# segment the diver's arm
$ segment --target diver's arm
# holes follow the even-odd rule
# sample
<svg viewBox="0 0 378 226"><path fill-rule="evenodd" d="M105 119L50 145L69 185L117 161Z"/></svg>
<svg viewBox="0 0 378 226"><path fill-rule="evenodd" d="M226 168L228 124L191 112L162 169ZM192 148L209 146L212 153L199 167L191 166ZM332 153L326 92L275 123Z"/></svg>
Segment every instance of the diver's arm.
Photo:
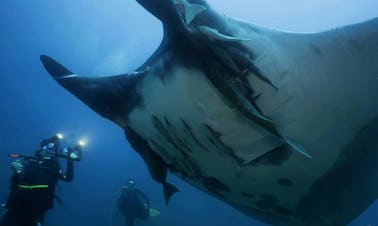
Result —
<svg viewBox="0 0 378 226"><path fill-rule="evenodd" d="M24 168L28 163L28 161L21 161L17 160L11 163L12 176L11 179L11 190L14 190L20 182L21 178L21 174L24 170Z"/></svg>
<svg viewBox="0 0 378 226"><path fill-rule="evenodd" d="M142 196L145 201L145 205L146 203L148 208L150 207L150 202L149 198L145 193L138 189L136 189L140 196Z"/></svg>
<svg viewBox="0 0 378 226"><path fill-rule="evenodd" d="M65 174L63 174L62 170L60 170L61 178L63 181L70 182L73 180L74 171L73 166L73 160L67 159L67 166Z"/></svg>

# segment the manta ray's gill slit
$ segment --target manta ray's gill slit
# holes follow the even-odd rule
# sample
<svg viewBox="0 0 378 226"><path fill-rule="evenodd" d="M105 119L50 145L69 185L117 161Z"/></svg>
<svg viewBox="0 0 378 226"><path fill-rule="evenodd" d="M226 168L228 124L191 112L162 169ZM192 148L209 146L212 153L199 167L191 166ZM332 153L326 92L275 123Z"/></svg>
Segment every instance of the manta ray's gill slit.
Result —
<svg viewBox="0 0 378 226"><path fill-rule="evenodd" d="M258 208L267 210L273 208L277 202L277 197L271 194L261 194L259 200L258 200L254 202L255 204Z"/></svg>
<svg viewBox="0 0 378 226"><path fill-rule="evenodd" d="M168 164L173 162L174 161L174 157L171 152L166 149L161 145L154 141L154 139L149 139L148 142L153 150L160 154L158 155L165 157L163 158L165 162L166 163Z"/></svg>
<svg viewBox="0 0 378 226"><path fill-rule="evenodd" d="M217 132L208 125L207 124L203 124L201 127L205 135L206 136L207 136L209 140L214 146L218 152L225 155L230 157L234 160L236 161L239 166L245 161L244 159L236 155L233 149L225 144L220 138L222 134L218 132Z"/></svg>
<svg viewBox="0 0 378 226"><path fill-rule="evenodd" d="M188 156L185 152L181 150L176 148L172 145L163 137L157 134L155 138L151 138L152 143L151 144L151 148L163 158L165 163L168 164L174 164L174 166L177 162L177 159L184 159L184 160L188 158Z"/></svg>
<svg viewBox="0 0 378 226"><path fill-rule="evenodd" d="M177 152L175 150L171 151L169 151L162 145L158 144L160 143L164 143L166 141L163 141L157 142L150 138L149 143L152 147L152 149L156 151L163 159L165 163L169 166L170 171L173 173L179 173L182 177L186 177L195 178L201 176L201 171L197 165L193 162L187 154L181 151Z"/></svg>
<svg viewBox="0 0 378 226"><path fill-rule="evenodd" d="M185 120L181 119L180 120L184 127L184 131L188 133L192 139L201 149L206 151L209 152L210 152L201 142L197 137L193 131L193 130Z"/></svg>
<svg viewBox="0 0 378 226"><path fill-rule="evenodd" d="M161 135L158 142L151 140L152 145L156 148L157 152L158 152L164 156L164 153L168 153L169 158L165 159L167 164L172 164L176 167L172 168L186 177L194 178L201 175L201 170L192 158L193 150L200 150L205 149L209 152L199 140L193 135L188 137L195 142L191 142L187 139L185 139L185 133L181 133L178 128L184 121L182 119L180 124L175 126L165 117L160 121L157 116L153 115L152 119L154 122L155 127ZM187 123L183 123L187 125L182 127L185 130L190 127ZM187 143L195 144L189 150ZM170 148L166 143L170 143L172 147ZM163 146L167 146L167 149L163 147ZM171 151L166 150L168 149L172 149Z"/></svg>
<svg viewBox="0 0 378 226"><path fill-rule="evenodd" d="M166 131L168 131L168 132L173 139L180 147L187 152L192 152L191 147L188 145L186 143L179 135L180 134L176 128L172 125L166 117L164 117L164 121L166 125Z"/></svg>
<svg viewBox="0 0 378 226"><path fill-rule="evenodd" d="M171 133L170 133L164 125L159 119L156 115L154 115L150 118L152 118L152 121L155 128L164 138L168 143L172 145L175 149L180 151L183 153L185 153L185 150L181 149L183 148L177 144L177 140L175 140Z"/></svg>
<svg viewBox="0 0 378 226"><path fill-rule="evenodd" d="M191 179L198 180L198 178L202 177L202 173L203 171L196 163L195 165L195 161L190 158L184 160L183 159L179 159L177 160L178 164L181 168L181 170L185 172L188 178L189 176Z"/></svg>

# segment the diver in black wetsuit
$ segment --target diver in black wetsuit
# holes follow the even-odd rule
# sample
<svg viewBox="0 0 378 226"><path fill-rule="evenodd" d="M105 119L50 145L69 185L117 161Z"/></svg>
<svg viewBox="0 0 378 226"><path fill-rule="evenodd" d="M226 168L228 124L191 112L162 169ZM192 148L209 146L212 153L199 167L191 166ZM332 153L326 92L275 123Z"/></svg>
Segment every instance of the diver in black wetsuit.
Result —
<svg viewBox="0 0 378 226"><path fill-rule="evenodd" d="M121 188L119 199L118 197L118 207L121 213L123 213L126 219L126 226L133 226L136 218L143 219L145 220L149 217L150 203L148 196L144 194L141 190L135 188L135 181L130 179L127 185Z"/></svg>
<svg viewBox="0 0 378 226"><path fill-rule="evenodd" d="M45 213L49 209L53 208L54 200L56 197L54 192L56 183L60 180L71 182L73 179L73 161L80 157L73 153L67 156L67 169L65 175L62 171L61 166L58 160L58 152L60 143L58 134L50 138L43 140L40 145L41 149L36 152L34 157L29 157L23 156L23 161L17 160L11 163L11 168L13 172L9 197L5 205L6 211L0 222L0 226L43 226ZM76 145L75 149L81 149L81 145Z"/></svg>

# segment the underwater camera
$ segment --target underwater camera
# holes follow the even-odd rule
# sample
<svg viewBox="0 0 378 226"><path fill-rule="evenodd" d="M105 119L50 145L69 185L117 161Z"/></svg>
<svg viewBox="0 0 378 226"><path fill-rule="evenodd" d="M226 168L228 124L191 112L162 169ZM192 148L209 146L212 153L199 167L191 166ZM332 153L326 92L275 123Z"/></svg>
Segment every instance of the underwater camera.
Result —
<svg viewBox="0 0 378 226"><path fill-rule="evenodd" d="M81 159L82 152L81 149L82 149L84 145L85 144L79 141L80 142L73 147L64 148L60 148L55 154L56 157L67 159L70 159L74 161L80 161Z"/></svg>
<svg viewBox="0 0 378 226"><path fill-rule="evenodd" d="M59 158L62 158L75 161L80 161L82 156L82 149L85 145L85 142L83 140L79 140L75 146L74 147L70 147L60 148L60 142L63 138L62 134L59 133L49 138L42 140L40 144L41 149L37 150L36 154L38 157L39 153L43 151L48 153L51 156L55 156ZM28 156L17 154L11 154L7 156L13 158L22 158L26 159L37 158L34 156Z"/></svg>
<svg viewBox="0 0 378 226"><path fill-rule="evenodd" d="M85 145L85 143L83 140L79 140L79 142L73 147L64 148L60 148L54 155L60 158L69 159L75 161L80 161L82 156L82 149Z"/></svg>

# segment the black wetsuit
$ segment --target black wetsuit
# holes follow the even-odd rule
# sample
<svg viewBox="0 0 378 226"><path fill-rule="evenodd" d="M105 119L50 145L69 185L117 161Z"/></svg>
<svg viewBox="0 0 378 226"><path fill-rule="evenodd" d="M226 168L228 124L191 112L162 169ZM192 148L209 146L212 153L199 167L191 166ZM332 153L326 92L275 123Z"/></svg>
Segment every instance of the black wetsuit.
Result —
<svg viewBox="0 0 378 226"><path fill-rule="evenodd" d="M11 179L11 187L10 192L6 206L7 210L1 221L0 226L37 226L38 224L43 225L45 212L49 209L53 208L55 194L54 192L56 183L59 179L69 182L73 180L73 163L71 160L67 160L67 169L66 174L63 174L59 161L56 157L46 157L39 159L32 158L23 161L23 169L21 173L13 175Z"/></svg>
<svg viewBox="0 0 378 226"><path fill-rule="evenodd" d="M122 188L118 202L118 205L120 212L124 214L126 219L126 226L133 226L136 218L143 219L147 219L149 216L149 212L150 204L149 199L140 189L125 187L127 188Z"/></svg>

